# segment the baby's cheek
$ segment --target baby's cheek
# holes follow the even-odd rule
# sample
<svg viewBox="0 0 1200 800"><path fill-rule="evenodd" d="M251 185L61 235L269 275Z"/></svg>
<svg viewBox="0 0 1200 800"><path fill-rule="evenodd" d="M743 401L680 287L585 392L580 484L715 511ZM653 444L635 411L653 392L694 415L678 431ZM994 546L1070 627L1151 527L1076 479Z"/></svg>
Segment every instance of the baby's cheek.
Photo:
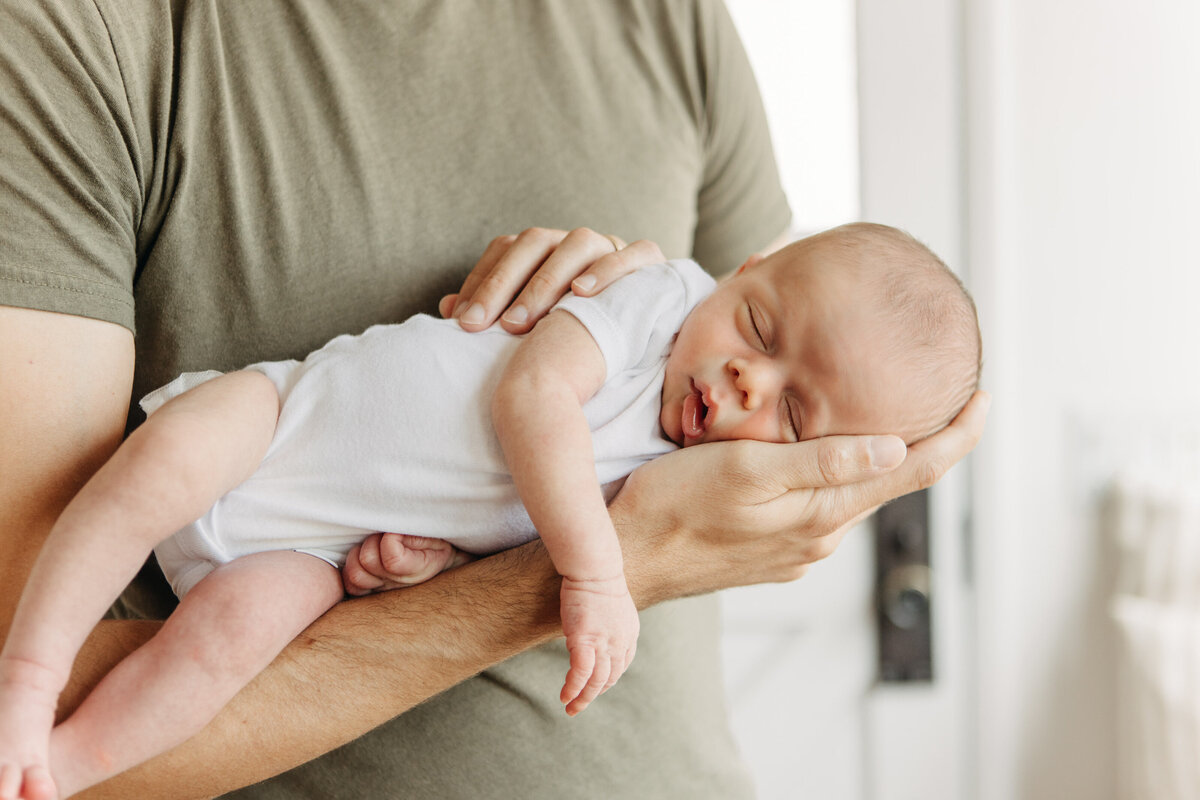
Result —
<svg viewBox="0 0 1200 800"><path fill-rule="evenodd" d="M779 421L774 414L769 415L757 414L737 425L727 438L734 439L749 439L766 442L779 443L786 441L780 428Z"/></svg>

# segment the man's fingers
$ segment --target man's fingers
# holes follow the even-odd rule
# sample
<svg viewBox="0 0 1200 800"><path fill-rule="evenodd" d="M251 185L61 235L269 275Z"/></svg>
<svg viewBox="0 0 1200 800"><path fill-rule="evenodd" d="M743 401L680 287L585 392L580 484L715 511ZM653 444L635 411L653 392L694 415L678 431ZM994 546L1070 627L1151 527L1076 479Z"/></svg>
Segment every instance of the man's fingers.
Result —
<svg viewBox="0 0 1200 800"><path fill-rule="evenodd" d="M782 482L794 489L831 487L852 484L863 494L862 509L870 508L912 491L929 487L975 447L982 435L990 400L988 393L979 391L968 403L951 424L941 431L907 449L898 436L831 436L780 448L772 446L766 455L757 453L755 458Z"/></svg>
<svg viewBox="0 0 1200 800"><path fill-rule="evenodd" d="M885 475L856 485L853 490L857 497L853 504L856 509L872 508L897 497L922 489L928 488L941 479L949 469L973 450L982 436L991 399L986 392L978 391L950 425L932 436L913 445L909 450L908 456L900 467Z"/></svg>
<svg viewBox="0 0 1200 800"><path fill-rule="evenodd" d="M567 236L567 232L555 229L529 228L510 241L509 237L500 237L491 243L464 283L452 314L464 329L475 331L490 326Z"/></svg>
<svg viewBox="0 0 1200 800"><path fill-rule="evenodd" d="M979 392L948 427L931 437L913 445L903 463L891 470L877 470L874 474L864 473L858 480L813 491L804 491L801 484L792 484L798 488L777 500L771 513L779 517L807 518L815 523L824 522L826 530L838 535L819 535L804 542L805 554L815 561L825 557L835 549L844 532L884 503L911 492L930 487L944 476L947 471L973 449L981 437L990 399L985 393ZM813 529L819 532L822 526L818 525Z"/></svg>
<svg viewBox="0 0 1200 800"><path fill-rule="evenodd" d="M626 246L619 238L609 236L617 250L599 258L586 270L571 282L571 290L578 295L591 297L603 290L620 278L648 264L661 263L666 259L658 245L650 240L640 240Z"/></svg>
<svg viewBox="0 0 1200 800"><path fill-rule="evenodd" d="M476 331L488 327L499 318L502 326L512 334L527 333L569 289L582 296L593 296L621 277L643 266L666 260L657 244L642 239L628 246L620 237L583 228L567 231L531 227L517 236L501 236L493 240L468 275L459 291L445 296L439 301L439 311L443 317L453 317L465 330Z"/></svg>
<svg viewBox="0 0 1200 800"><path fill-rule="evenodd" d="M743 440L727 447L730 461L723 470L730 478L760 489L764 494L764 500L781 495L789 490L810 490L856 483L894 469L905 460L906 449L902 440L894 436L831 436L792 444L761 443Z"/></svg>
<svg viewBox="0 0 1200 800"><path fill-rule="evenodd" d="M567 234L552 252L529 277L519 294L501 317L501 326L512 333L525 333L564 295L573 281L589 273L588 267L604 256L610 255L624 243L615 237L604 235L586 228L578 228Z"/></svg>
<svg viewBox="0 0 1200 800"><path fill-rule="evenodd" d="M516 239L516 235L507 235L494 238L488 245L483 253L465 279L459 292L445 296L439 303L439 311L445 319L453 316L456 310L463 311L457 307L459 299L469 300L482 281L492 270L495 265Z"/></svg>

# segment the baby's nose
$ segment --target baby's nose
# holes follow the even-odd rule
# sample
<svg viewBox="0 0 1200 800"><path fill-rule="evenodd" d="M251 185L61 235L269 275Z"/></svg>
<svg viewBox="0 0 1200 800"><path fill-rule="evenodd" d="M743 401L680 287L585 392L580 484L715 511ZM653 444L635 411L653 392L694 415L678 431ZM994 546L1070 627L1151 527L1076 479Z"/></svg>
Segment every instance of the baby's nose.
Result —
<svg viewBox="0 0 1200 800"><path fill-rule="evenodd" d="M742 405L745 410L752 411L759 407L770 390L770 372L766 365L742 358L734 358L729 363L729 369L735 389L741 396Z"/></svg>

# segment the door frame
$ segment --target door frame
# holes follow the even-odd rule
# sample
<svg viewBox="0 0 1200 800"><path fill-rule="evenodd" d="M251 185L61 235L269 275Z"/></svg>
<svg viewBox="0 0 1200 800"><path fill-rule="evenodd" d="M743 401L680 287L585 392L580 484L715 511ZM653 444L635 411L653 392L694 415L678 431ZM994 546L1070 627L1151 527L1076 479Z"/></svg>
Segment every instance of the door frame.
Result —
<svg viewBox="0 0 1200 800"><path fill-rule="evenodd" d="M862 218L905 228L931 247L974 289L976 275L971 230L966 92L967 83L965 3L960 0L858 0L858 51ZM978 785L977 668L970 508L972 483L969 463L957 466L930 493L931 612L933 631L934 681L926 684L875 684L865 699L866 796L872 800L912 798L975 798Z"/></svg>

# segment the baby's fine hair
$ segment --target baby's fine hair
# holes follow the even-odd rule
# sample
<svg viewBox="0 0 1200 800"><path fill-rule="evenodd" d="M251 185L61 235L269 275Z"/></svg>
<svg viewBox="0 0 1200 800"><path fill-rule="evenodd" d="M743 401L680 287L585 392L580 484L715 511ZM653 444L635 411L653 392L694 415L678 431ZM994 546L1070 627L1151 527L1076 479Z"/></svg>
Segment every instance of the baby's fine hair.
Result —
<svg viewBox="0 0 1200 800"><path fill-rule="evenodd" d="M886 335L880 343L892 350L891 356L906 363L918 385L930 388L930 428L915 438L921 439L948 425L979 387L982 369L982 343L975 303L957 275L928 247L903 230L877 223L857 222L831 229L813 238L842 251L857 268L869 293L874 295Z"/></svg>

